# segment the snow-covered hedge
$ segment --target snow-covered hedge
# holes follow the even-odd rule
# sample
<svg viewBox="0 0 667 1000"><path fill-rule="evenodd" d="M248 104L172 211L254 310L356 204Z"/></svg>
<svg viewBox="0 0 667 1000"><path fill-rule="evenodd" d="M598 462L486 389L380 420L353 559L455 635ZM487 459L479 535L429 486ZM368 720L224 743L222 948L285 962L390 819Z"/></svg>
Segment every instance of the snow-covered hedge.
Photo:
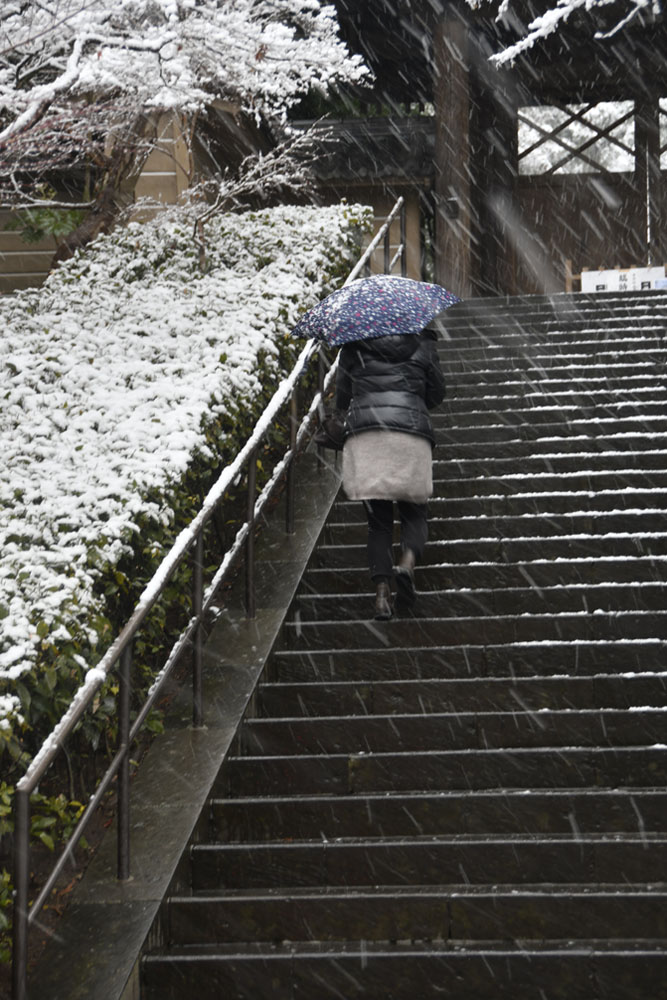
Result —
<svg viewBox="0 0 667 1000"><path fill-rule="evenodd" d="M186 209L175 210L149 223L135 223L104 238L52 274L42 288L0 300L0 552L0 746L16 757L20 749L19 732L51 712L63 682L68 690L109 642L109 619L99 581L128 556L138 556L147 524L170 527L179 484L193 464L215 466L223 452L219 427L240 438L290 366L298 347L286 336L302 312L343 280L358 253L360 230L370 225L370 211L358 205L324 208L286 207L213 218L207 225L205 266L192 237L192 220Z"/></svg>

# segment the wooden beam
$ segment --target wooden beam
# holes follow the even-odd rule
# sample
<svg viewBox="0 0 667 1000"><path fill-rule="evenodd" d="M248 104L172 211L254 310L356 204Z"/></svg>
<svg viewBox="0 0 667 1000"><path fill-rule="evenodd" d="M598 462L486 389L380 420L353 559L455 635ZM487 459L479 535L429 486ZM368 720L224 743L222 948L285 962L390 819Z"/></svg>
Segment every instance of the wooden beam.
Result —
<svg viewBox="0 0 667 1000"><path fill-rule="evenodd" d="M461 17L453 13L444 16L436 25L434 35L434 87L436 128L435 151L435 279L460 297L470 297L472 290L472 223L470 147L471 83L470 79L468 26Z"/></svg>
<svg viewBox="0 0 667 1000"><path fill-rule="evenodd" d="M511 73L504 71L495 71L486 75L477 98L479 121L477 140L479 148L474 154L475 172L480 219L477 288L479 293L515 294L517 281L516 228L524 226L519 220L518 191L518 98Z"/></svg>
<svg viewBox="0 0 667 1000"><path fill-rule="evenodd" d="M646 203L646 261L647 265L664 263L666 248L661 229L661 193L660 188L662 181L660 166L660 122L659 101L657 96L651 95L636 103L635 134L635 182L640 196L644 195Z"/></svg>

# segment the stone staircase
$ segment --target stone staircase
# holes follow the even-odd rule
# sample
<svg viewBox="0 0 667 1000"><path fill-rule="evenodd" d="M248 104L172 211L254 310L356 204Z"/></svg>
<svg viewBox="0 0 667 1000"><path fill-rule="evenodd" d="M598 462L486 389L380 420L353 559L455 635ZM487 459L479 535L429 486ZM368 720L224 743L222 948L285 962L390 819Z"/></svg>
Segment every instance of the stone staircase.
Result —
<svg viewBox="0 0 667 1000"><path fill-rule="evenodd" d="M414 618L375 623L365 563L365 530L358 507L339 496L231 755L226 761L180 881L163 907L158 947L146 953L142 966L142 1000L336 998L495 1000L657 1000L667 997L667 610L667 383L665 378L667 294L643 294L487 300L461 304L447 314L448 339L439 341L449 394L437 415L436 485L426 560L416 573L420 599Z"/></svg>

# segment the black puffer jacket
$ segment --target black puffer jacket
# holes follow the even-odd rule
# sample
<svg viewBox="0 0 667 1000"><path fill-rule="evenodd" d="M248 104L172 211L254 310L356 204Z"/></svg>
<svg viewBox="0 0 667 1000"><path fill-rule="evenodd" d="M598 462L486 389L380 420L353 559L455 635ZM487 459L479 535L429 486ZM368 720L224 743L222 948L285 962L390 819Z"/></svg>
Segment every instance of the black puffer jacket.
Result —
<svg viewBox="0 0 667 1000"><path fill-rule="evenodd" d="M347 344L341 349L336 386L336 407L347 412L347 434L351 435L378 429L406 432L424 437L434 444L433 430L428 411L438 405L445 396L445 385L436 350L436 334L428 330L418 334L388 336Z"/></svg>

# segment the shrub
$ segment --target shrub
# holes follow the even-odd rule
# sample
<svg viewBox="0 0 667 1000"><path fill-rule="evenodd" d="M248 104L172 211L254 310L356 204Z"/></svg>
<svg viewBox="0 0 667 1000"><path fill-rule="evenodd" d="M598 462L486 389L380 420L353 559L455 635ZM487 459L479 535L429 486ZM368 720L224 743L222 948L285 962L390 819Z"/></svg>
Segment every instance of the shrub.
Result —
<svg viewBox="0 0 667 1000"><path fill-rule="evenodd" d="M11 800L11 787L90 669L102 656L141 589L180 530L197 509L203 490L234 454L301 349L288 335L301 313L342 282L359 252L360 233L370 225L370 209L345 205L326 208L286 207L214 217L207 225L205 268L193 239L193 218L187 206L166 212L151 222L131 224L105 237L52 273L43 287L0 299L0 319L6 332L0 344L0 549L0 759L8 784L3 786L5 807ZM49 848L79 806L73 785L68 798L42 796L36 805L33 835ZM95 751L113 736L114 686L104 687L78 734L77 751ZM168 611L158 609L137 650L146 675ZM174 582L171 597L184 602L182 576ZM11 810L4 808L4 833L11 833ZM0 906L5 911L6 885Z"/></svg>

